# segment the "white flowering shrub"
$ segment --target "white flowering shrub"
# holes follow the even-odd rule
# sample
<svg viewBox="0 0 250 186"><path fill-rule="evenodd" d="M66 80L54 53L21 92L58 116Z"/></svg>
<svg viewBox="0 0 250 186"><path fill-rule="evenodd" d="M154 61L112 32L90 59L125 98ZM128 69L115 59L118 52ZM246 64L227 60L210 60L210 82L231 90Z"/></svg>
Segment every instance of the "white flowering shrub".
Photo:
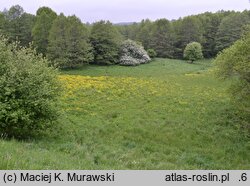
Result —
<svg viewBox="0 0 250 186"><path fill-rule="evenodd" d="M135 66L140 64L144 64L149 62L151 60L147 53L141 45L139 45L135 42L131 40L125 40L121 46L120 55L119 65L130 66Z"/></svg>

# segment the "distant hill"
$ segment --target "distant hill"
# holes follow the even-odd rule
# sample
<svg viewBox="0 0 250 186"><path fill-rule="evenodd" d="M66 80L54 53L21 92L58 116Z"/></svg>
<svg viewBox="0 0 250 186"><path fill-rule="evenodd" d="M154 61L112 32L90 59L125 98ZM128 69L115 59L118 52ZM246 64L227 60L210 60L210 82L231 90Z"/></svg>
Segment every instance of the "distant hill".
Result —
<svg viewBox="0 0 250 186"><path fill-rule="evenodd" d="M121 22L119 23L114 23L114 25L126 25L124 26L128 25L131 25L137 22Z"/></svg>

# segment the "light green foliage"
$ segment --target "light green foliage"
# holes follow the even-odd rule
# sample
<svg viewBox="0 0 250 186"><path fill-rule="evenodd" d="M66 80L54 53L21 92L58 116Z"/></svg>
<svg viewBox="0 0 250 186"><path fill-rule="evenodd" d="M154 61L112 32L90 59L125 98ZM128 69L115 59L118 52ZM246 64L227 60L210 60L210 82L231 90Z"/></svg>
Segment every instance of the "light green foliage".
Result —
<svg viewBox="0 0 250 186"><path fill-rule="evenodd" d="M192 63L195 61L203 58L202 49L202 47L200 43L196 42L191 42L193 43L189 43L186 47L184 51L184 58L188 60L190 60L191 64Z"/></svg>
<svg viewBox="0 0 250 186"><path fill-rule="evenodd" d="M48 56L52 61L53 65L60 68L73 68L83 64L86 64L93 60L92 52L91 49L92 49L88 41L89 32L85 26L81 22L77 17L73 16L67 18L61 13L54 22L50 31L49 39Z"/></svg>
<svg viewBox="0 0 250 186"><path fill-rule="evenodd" d="M120 58L119 63L120 65L129 66L135 66L140 64L144 64L149 62L151 60L147 53L142 46L131 40L127 40L122 43L120 53Z"/></svg>
<svg viewBox="0 0 250 186"><path fill-rule="evenodd" d="M148 49L147 52L150 58L155 58L157 55L156 51L153 49Z"/></svg>
<svg viewBox="0 0 250 186"><path fill-rule="evenodd" d="M250 57L249 59L250 53L250 31L249 33L245 35L242 39L234 43L230 48L226 49L218 55L218 56L215 61L217 68L216 74L220 77L224 79L234 79L235 82L231 88L231 91L233 95L233 98L238 101L239 104L245 107L245 109L249 114L250 102Z"/></svg>
<svg viewBox="0 0 250 186"><path fill-rule="evenodd" d="M20 48L13 44L7 45L7 41L1 37L0 42L0 136L14 137L19 139L30 138L41 133L43 131L52 126L57 116L57 111L56 104L59 91L59 84L57 78L57 74L53 68L47 67L47 60L40 56L36 56L34 51L29 48Z"/></svg>
<svg viewBox="0 0 250 186"><path fill-rule="evenodd" d="M43 53L41 54L46 55L47 51L48 43L49 32L53 23L54 20L56 19L57 15L53 10L47 7L42 7L37 10L37 12L35 24L32 30L32 34L34 45L37 49L38 53Z"/></svg>
<svg viewBox="0 0 250 186"><path fill-rule="evenodd" d="M92 28L90 39L93 48L94 56L94 63L107 65L114 64L118 62L119 57L118 52L119 54L119 49L121 42L121 36L120 34L114 26L109 21L105 22L106 21L101 21L95 23Z"/></svg>

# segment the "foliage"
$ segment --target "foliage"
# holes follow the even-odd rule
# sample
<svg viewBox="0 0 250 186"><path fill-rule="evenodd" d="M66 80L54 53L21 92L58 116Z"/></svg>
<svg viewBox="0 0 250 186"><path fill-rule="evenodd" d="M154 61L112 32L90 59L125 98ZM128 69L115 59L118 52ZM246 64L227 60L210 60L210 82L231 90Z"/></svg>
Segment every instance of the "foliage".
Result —
<svg viewBox="0 0 250 186"><path fill-rule="evenodd" d="M231 47L224 50L218 56L215 61L217 68L216 74L220 77L224 79L234 79L234 83L232 87L231 86L231 91L233 95L233 98L249 112L250 104L250 62L249 58L250 54L250 32L247 34L241 39L233 44Z"/></svg>
<svg viewBox="0 0 250 186"><path fill-rule="evenodd" d="M195 61L203 58L202 49L202 47L200 43L196 42L191 42L193 43L189 43L186 47L184 51L184 55L183 55L185 59L190 60L192 64Z"/></svg>
<svg viewBox="0 0 250 186"><path fill-rule="evenodd" d="M147 54L148 54L150 58L154 58L158 55L157 54L154 49L149 49L147 50Z"/></svg>
<svg viewBox="0 0 250 186"><path fill-rule="evenodd" d="M181 54L182 55L185 48L190 42L197 42L201 43L202 41L202 29L200 20L196 17L192 16L188 16L180 20L175 24L176 40L175 46L176 48L177 56ZM183 56L179 56L180 59Z"/></svg>
<svg viewBox="0 0 250 186"><path fill-rule="evenodd" d="M47 60L41 57L36 55L34 51L30 48L21 48L14 44L7 45L7 41L1 37L0 44L0 63L1 61L0 70L0 130L1 136L6 135L9 137L13 137L21 139L26 138L30 138L41 133L49 127L52 127L57 117L57 109L56 104L60 86L57 79L57 74L53 68L47 67Z"/></svg>
<svg viewBox="0 0 250 186"><path fill-rule="evenodd" d="M93 58L92 54L91 47L88 40L89 34L87 29L81 22L78 18L74 16L66 17L61 13L55 20L50 31L49 39L48 54L49 60L50 58L55 66L61 68L71 68L76 67L83 64L88 64Z"/></svg>
<svg viewBox="0 0 250 186"><path fill-rule="evenodd" d="M67 58L67 30L69 27L69 23L66 17L62 14L60 14L54 21L52 26L50 32L48 40L49 42L48 47L47 51L48 50L47 54L48 58L52 61L53 65L57 67L61 67L67 66L68 63Z"/></svg>
<svg viewBox="0 0 250 186"><path fill-rule="evenodd" d="M216 40L216 47L217 51L221 51L224 49L229 47L230 46L241 37L242 32L245 25L250 24L250 15L249 15L245 13L233 13L226 17L222 20L217 33Z"/></svg>
<svg viewBox="0 0 250 186"><path fill-rule="evenodd" d="M19 20L21 24L20 25L20 38L19 36L18 41L20 41L20 45L23 46L24 46L28 47L29 45L32 41L32 29L34 25L35 20L35 16L27 13L24 13L20 18L20 20Z"/></svg>
<svg viewBox="0 0 250 186"><path fill-rule="evenodd" d="M83 64L88 64L88 63L93 61L93 57L92 48L89 42L89 32L85 25L84 26L78 17L74 16L69 16L68 19L69 23L67 43L67 58L69 61L70 66L72 67Z"/></svg>
<svg viewBox="0 0 250 186"><path fill-rule="evenodd" d="M186 45L191 42L199 42L203 47L203 54L205 58L213 58L223 49L230 46L240 37L245 26L250 23L250 11L246 10L242 12L226 11L223 10L215 13L206 12L201 14L189 16L175 20L168 21L167 19L161 19L154 21L148 19L144 19L139 23L124 23L112 25L110 22L100 21L99 23L103 22L106 24L93 25L87 24L81 30L91 30L94 26L95 34L92 31L92 38L84 31L84 44L87 51L80 50L73 55L69 54L78 61L77 64L81 61L85 63L91 62L92 52L86 52L92 49L86 45L86 34L92 45L95 58L94 63L99 64L115 64L119 58L118 53L118 49L122 39L130 39L142 43L145 49L154 49L159 57L164 57L182 59L184 50ZM19 40L22 46L28 46L32 41L38 52L45 56L50 55L47 51L48 47L50 30L57 15L53 10L47 7L42 7L37 10L36 16L26 13L20 5L16 5L7 10L0 12L0 32L9 38L10 42ZM75 54L81 51L85 54L83 59L77 59ZM80 47L80 41L77 46ZM63 55L59 61L64 58ZM81 37L79 35L73 37Z"/></svg>
<svg viewBox="0 0 250 186"><path fill-rule="evenodd" d="M149 46L156 51L158 57L164 57L171 58L173 57L174 47L174 35L173 28L171 24L168 20L164 19L160 19L156 21L153 23L152 34Z"/></svg>
<svg viewBox="0 0 250 186"><path fill-rule="evenodd" d="M6 22L4 14L0 12L0 32L4 33L3 32L3 31L5 28Z"/></svg>
<svg viewBox="0 0 250 186"><path fill-rule="evenodd" d="M131 40L127 40L123 42L121 46L120 57L119 63L120 65L129 66L134 66L136 65L148 63L151 60L147 53L141 45L139 45L133 41Z"/></svg>
<svg viewBox="0 0 250 186"><path fill-rule="evenodd" d="M216 46L216 42L217 34L221 21L223 17L222 14L216 13L217 14L211 13L206 13L203 15L198 16L202 24L203 32L203 41L202 39L203 53L205 58L211 58L215 57L218 52Z"/></svg>
<svg viewBox="0 0 250 186"><path fill-rule="evenodd" d="M121 36L117 29L108 21L107 22L103 21L101 21L95 23L92 28L90 39L91 44L92 44L94 55L94 63L99 64L105 65L109 65L114 64L118 62L119 57L118 52L119 54L119 48L121 41Z"/></svg>
<svg viewBox="0 0 250 186"><path fill-rule="evenodd" d="M12 42L19 41L21 46L28 46L30 42L32 42L31 32L34 22L35 18L36 17L32 15L24 12L23 8L18 5L14 5L16 6L13 6L3 14L0 13L0 30L2 30L2 33L8 36L9 42Z"/></svg>
<svg viewBox="0 0 250 186"><path fill-rule="evenodd" d="M125 68L119 65L107 66L100 66L92 65L73 70L69 69L61 71L59 78L65 88L61 100L61 108L64 113L61 117L60 122L61 130L54 130L42 139L25 142L13 140L0 140L0 170L9 169L13 170L34 169L42 170L47 169L72 170L84 168L91 170L100 169L111 170L115 169L154 170L174 170L183 169L190 170L203 169L214 170L221 169L225 170L232 169L248 170L250 165L249 146L249 139L242 132L242 128L237 126L242 122L241 115L230 102L230 97L226 91L228 84L215 78L210 72L212 64L210 60L199 61L194 65L189 65L181 60L163 59L157 58L154 63L150 63L132 68Z"/></svg>
<svg viewBox="0 0 250 186"><path fill-rule="evenodd" d="M47 53L48 42L49 32L52 26L54 20L56 19L57 15L53 10L47 7L42 7L37 10L37 12L35 24L32 30L32 34L34 45L37 49L38 53L41 53L45 56Z"/></svg>
<svg viewBox="0 0 250 186"><path fill-rule="evenodd" d="M144 20L142 20L138 26L137 30L134 30L136 35L137 36L133 39L131 40L137 40L137 41L141 42L145 49L146 49L150 48L151 44L152 41L151 41L153 33L153 29L154 23L148 19Z"/></svg>

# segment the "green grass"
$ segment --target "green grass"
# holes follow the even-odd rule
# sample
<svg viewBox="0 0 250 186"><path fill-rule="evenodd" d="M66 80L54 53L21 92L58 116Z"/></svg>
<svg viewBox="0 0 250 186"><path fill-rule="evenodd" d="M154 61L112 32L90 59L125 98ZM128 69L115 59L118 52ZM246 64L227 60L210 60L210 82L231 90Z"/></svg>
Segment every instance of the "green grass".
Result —
<svg viewBox="0 0 250 186"><path fill-rule="evenodd" d="M86 66L76 70L70 70L61 72L66 89L61 103L62 113L60 120L60 129L55 130L40 139L28 141L0 140L0 169L250 169L250 141L241 126L242 121L240 114L230 101L229 96L226 91L230 82L222 82L214 78L210 70L212 66L210 60L202 61L192 64L188 64L183 61L163 59L157 59L149 64L133 67L111 66Z"/></svg>

